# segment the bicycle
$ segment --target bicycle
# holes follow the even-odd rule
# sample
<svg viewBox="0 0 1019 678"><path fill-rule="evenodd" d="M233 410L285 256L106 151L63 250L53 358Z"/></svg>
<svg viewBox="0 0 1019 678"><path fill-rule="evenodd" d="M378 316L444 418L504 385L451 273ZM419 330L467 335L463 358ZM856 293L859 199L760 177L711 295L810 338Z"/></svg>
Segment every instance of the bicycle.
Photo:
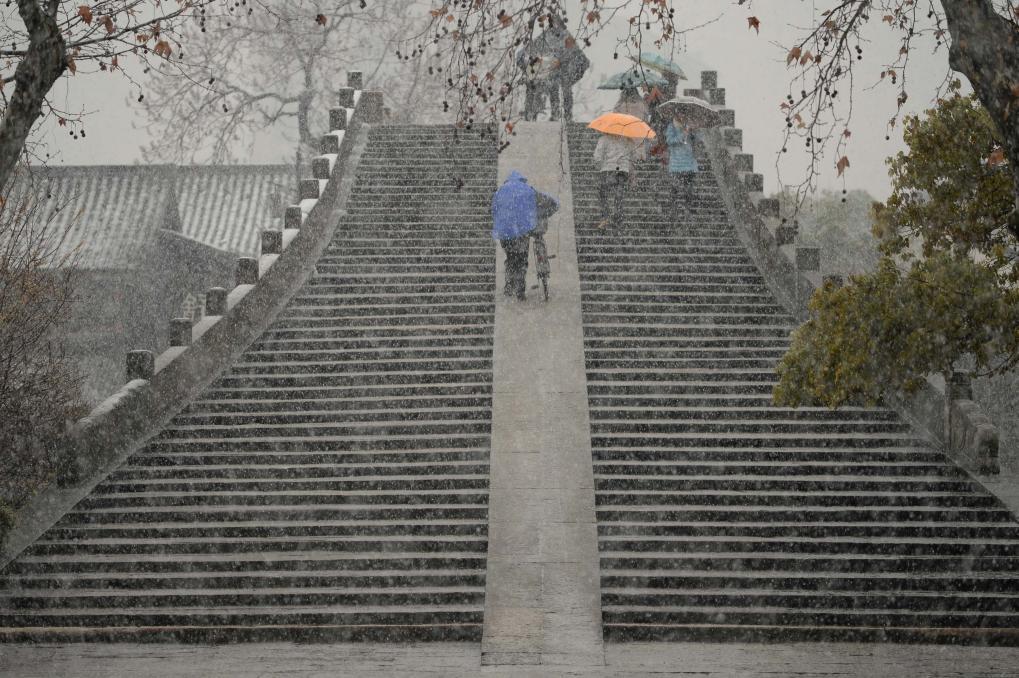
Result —
<svg viewBox="0 0 1019 678"><path fill-rule="evenodd" d="M549 298L548 284L550 276L550 267L549 260L555 257L555 255L548 256L547 246L544 240L544 233L537 233L532 236L535 261L535 270L543 288L544 300L547 302Z"/></svg>

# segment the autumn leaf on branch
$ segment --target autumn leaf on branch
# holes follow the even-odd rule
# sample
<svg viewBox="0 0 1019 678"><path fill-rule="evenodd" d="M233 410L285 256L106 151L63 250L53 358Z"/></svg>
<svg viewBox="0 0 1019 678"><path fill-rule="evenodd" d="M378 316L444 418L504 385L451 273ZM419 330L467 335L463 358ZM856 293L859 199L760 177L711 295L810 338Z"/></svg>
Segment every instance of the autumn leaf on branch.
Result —
<svg viewBox="0 0 1019 678"><path fill-rule="evenodd" d="M89 6L85 5L78 6L77 14L86 24L91 25L93 18L93 13Z"/></svg>
<svg viewBox="0 0 1019 678"><path fill-rule="evenodd" d="M115 26L112 17L109 15L105 15L100 19L100 23L104 26L108 34L115 32Z"/></svg>
<svg viewBox="0 0 1019 678"><path fill-rule="evenodd" d="M850 167L850 162L847 156L842 156L836 164L837 174L838 176L842 176L845 170Z"/></svg>
<svg viewBox="0 0 1019 678"><path fill-rule="evenodd" d="M315 18L316 24L323 26L325 26L327 22L327 17L323 14L317 14Z"/></svg>
<svg viewBox="0 0 1019 678"><path fill-rule="evenodd" d="M801 48L797 46L790 50L787 56L787 66L797 61L801 56Z"/></svg>
<svg viewBox="0 0 1019 678"><path fill-rule="evenodd" d="M751 16L747 18L748 24L748 29L753 28L759 35L760 24L760 20L755 16Z"/></svg>
<svg viewBox="0 0 1019 678"><path fill-rule="evenodd" d="M172 48L166 40L159 40L153 48L153 52L158 56L165 58L169 58L172 53Z"/></svg>

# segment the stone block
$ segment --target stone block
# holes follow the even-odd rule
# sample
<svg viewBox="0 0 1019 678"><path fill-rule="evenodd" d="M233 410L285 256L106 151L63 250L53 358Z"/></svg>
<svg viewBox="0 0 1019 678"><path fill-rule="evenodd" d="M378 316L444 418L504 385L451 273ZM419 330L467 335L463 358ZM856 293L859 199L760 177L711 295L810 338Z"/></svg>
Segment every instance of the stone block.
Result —
<svg viewBox="0 0 1019 678"><path fill-rule="evenodd" d="M749 173L744 175L744 186L748 192L763 192L764 186L763 175L755 173Z"/></svg>
<svg viewBox="0 0 1019 678"><path fill-rule="evenodd" d="M796 248L796 263L798 271L820 271L820 248L809 246L801 246Z"/></svg>
<svg viewBox="0 0 1019 678"><path fill-rule="evenodd" d="M721 127L735 127L735 111L731 109L723 109L718 111Z"/></svg>
<svg viewBox="0 0 1019 678"><path fill-rule="evenodd" d="M364 90L364 79L362 71L349 71L347 75L347 86L355 90Z"/></svg>
<svg viewBox="0 0 1019 678"><path fill-rule="evenodd" d="M238 259L236 274L236 285L252 285L257 284L259 277L258 259L249 257L243 257Z"/></svg>
<svg viewBox="0 0 1019 678"><path fill-rule="evenodd" d="M727 146L742 148L743 138L743 133L741 129L735 128L722 128L722 133L724 144Z"/></svg>
<svg viewBox="0 0 1019 678"><path fill-rule="evenodd" d="M261 254L282 254L282 231L274 230L266 230L261 232Z"/></svg>
<svg viewBox="0 0 1019 678"><path fill-rule="evenodd" d="M724 88L705 89L708 102L713 105L724 106L726 102L725 92Z"/></svg>
<svg viewBox="0 0 1019 678"><path fill-rule="evenodd" d="M384 121L384 97L382 91L368 91L362 93L362 99L360 105L365 122L372 123L379 123Z"/></svg>
<svg viewBox="0 0 1019 678"><path fill-rule="evenodd" d="M999 429L989 421L976 426L970 439L971 453L976 461L977 472L987 474L1000 474L1000 467L998 459L1000 442L1000 436Z"/></svg>
<svg viewBox="0 0 1019 678"><path fill-rule="evenodd" d="M790 224L781 224L776 228L775 235L776 244L779 246L791 245L795 240L797 232L797 226Z"/></svg>
<svg viewBox="0 0 1019 678"><path fill-rule="evenodd" d="M128 381L133 381L138 379L151 380L154 374L155 362L154 354L150 351L144 350L134 350L127 353L126 362L126 372Z"/></svg>
<svg viewBox="0 0 1019 678"><path fill-rule="evenodd" d="M339 106L347 108L354 108L354 98L355 90L350 87L339 88L337 95L337 101Z"/></svg>
<svg viewBox="0 0 1019 678"><path fill-rule="evenodd" d="M299 200L312 199L318 199L320 196L320 185L318 179L304 179L299 182Z"/></svg>
<svg viewBox="0 0 1019 678"><path fill-rule="evenodd" d="M206 297L206 316L220 316L225 315L227 308L227 298L228 292L225 288L219 287L215 287L208 290Z"/></svg>
<svg viewBox="0 0 1019 678"><path fill-rule="evenodd" d="M314 178L328 180L331 175L331 167L329 158L320 156L312 159L312 173Z"/></svg>
<svg viewBox="0 0 1019 678"><path fill-rule="evenodd" d="M969 398L952 399L949 406L946 436L950 453L957 461L973 472L991 474L1000 472L998 457L1000 441L1000 435L998 430L976 402Z"/></svg>
<svg viewBox="0 0 1019 678"><path fill-rule="evenodd" d="M703 89L713 89L718 87L718 76L717 71L702 71L700 75L701 87Z"/></svg>
<svg viewBox="0 0 1019 678"><path fill-rule="evenodd" d="M284 218L284 227L287 229L300 229L302 225L302 211L300 207L301 206L294 205L286 207Z"/></svg>
<svg viewBox="0 0 1019 678"><path fill-rule="evenodd" d="M342 131L347 129L347 108L334 108L329 111L329 131Z"/></svg>
<svg viewBox="0 0 1019 678"><path fill-rule="evenodd" d="M543 610L539 607L504 607L490 606L486 613L485 627L486 641L490 638L532 638L540 641L543 621Z"/></svg>
<svg viewBox="0 0 1019 678"><path fill-rule="evenodd" d="M323 154L338 154L340 149L340 138L331 134L326 134L321 137L319 143L319 151Z"/></svg>
<svg viewBox="0 0 1019 678"><path fill-rule="evenodd" d="M177 318L169 320L169 343L170 347L190 346L192 342L192 320L189 318Z"/></svg>
<svg viewBox="0 0 1019 678"><path fill-rule="evenodd" d="M757 209L759 214L764 217L778 218L780 214L780 203L778 199L774 198L763 198L757 202Z"/></svg>
<svg viewBox="0 0 1019 678"><path fill-rule="evenodd" d="M733 158L734 170L742 172L753 172L754 167L753 156L752 154L742 153L733 154Z"/></svg>

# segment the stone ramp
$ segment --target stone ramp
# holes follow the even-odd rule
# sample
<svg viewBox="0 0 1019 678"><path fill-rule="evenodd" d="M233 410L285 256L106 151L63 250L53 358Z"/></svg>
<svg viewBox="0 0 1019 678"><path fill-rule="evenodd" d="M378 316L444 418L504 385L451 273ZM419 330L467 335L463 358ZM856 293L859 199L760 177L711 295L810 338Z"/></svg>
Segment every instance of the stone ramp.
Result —
<svg viewBox="0 0 1019 678"><path fill-rule="evenodd" d="M687 218L655 208L656 170L648 164L639 171L640 184L628 199L624 227L597 230L597 176L591 157L597 134L577 124L568 129L581 286L600 552L603 627L606 640L866 640L908 642L1019 643L1019 526L1001 503L942 454L924 444L894 412L884 409L782 409L770 404L776 364L786 348L794 320L777 302L728 221L713 174L702 152L693 213Z"/></svg>
<svg viewBox="0 0 1019 678"><path fill-rule="evenodd" d="M6 569L0 599L0 639L143 640L197 640L480 639L484 604L492 370L494 261L489 232L488 204L497 173L495 141L445 127L391 126L371 129L346 212L314 273L264 334L211 386Z"/></svg>
<svg viewBox="0 0 1019 678"><path fill-rule="evenodd" d="M526 672L524 665L541 665L547 673L564 666L600 667L604 664L599 597L597 543L580 302L580 293L565 134L557 122L524 122L516 124L514 141L499 154L499 173L502 180L513 170L522 170L532 187L560 198L560 211L552 218L545 238L551 258L550 298L545 300L532 264L529 269L527 302L496 294L489 543L482 659L483 666L513 665ZM503 254L498 250L499 281L503 280Z"/></svg>

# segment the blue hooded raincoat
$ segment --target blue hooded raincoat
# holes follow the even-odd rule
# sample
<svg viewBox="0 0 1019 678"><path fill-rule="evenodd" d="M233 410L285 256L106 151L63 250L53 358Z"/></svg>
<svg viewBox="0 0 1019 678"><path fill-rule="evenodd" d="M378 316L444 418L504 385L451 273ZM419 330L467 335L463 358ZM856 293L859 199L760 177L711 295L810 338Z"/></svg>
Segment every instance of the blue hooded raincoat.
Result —
<svg viewBox="0 0 1019 678"><path fill-rule="evenodd" d="M492 205L493 227L492 235L495 240L509 240L528 234L537 227L537 191L528 184L526 178L514 170L493 196ZM549 196L553 202L557 202Z"/></svg>

